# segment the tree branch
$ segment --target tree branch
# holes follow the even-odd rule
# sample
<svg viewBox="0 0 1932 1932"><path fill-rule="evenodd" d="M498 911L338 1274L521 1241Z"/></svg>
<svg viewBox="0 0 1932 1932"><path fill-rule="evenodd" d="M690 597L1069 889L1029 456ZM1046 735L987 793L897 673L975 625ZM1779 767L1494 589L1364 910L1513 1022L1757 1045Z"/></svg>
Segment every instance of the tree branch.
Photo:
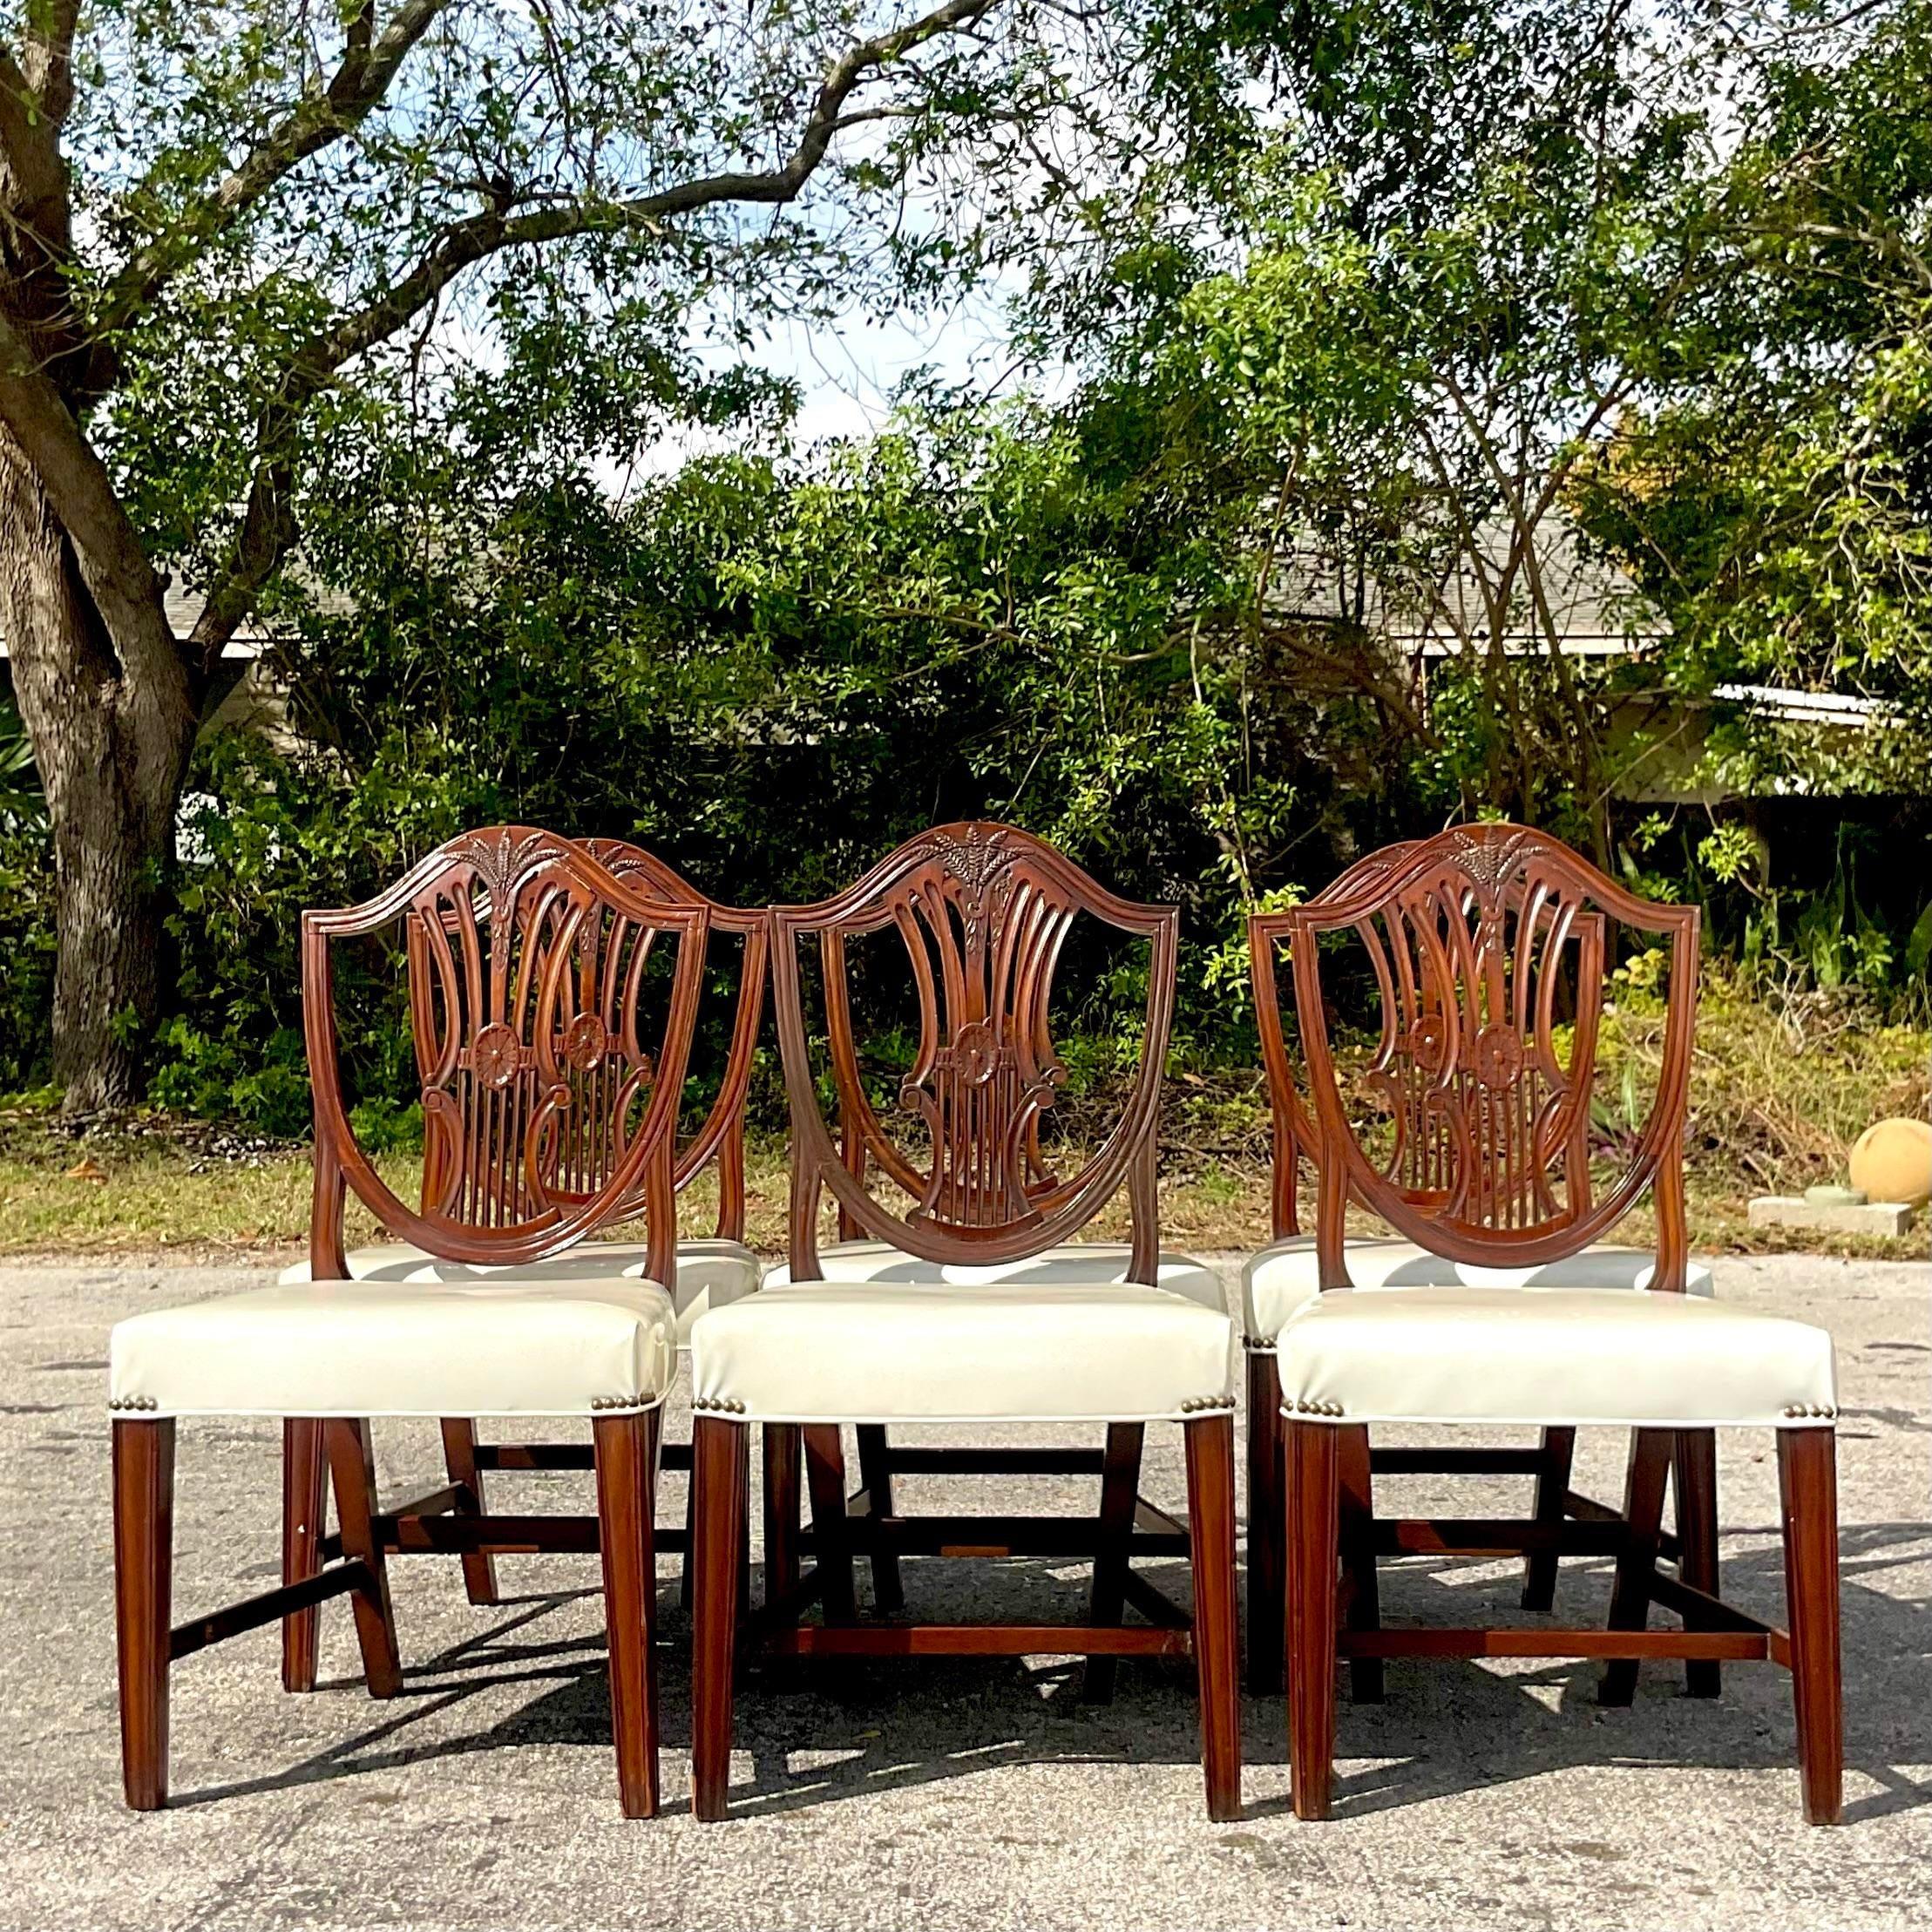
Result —
<svg viewBox="0 0 1932 1932"><path fill-rule="evenodd" d="M64 125L74 99L71 54L80 8L80 0L43 0L40 7L29 6L22 31L21 66L26 83L35 97L41 119L56 132Z"/></svg>
<svg viewBox="0 0 1932 1932"><path fill-rule="evenodd" d="M393 336L468 267L507 250L591 234L628 231L659 232L665 220L729 201L781 205L794 200L823 161L842 125L846 101L874 74L919 46L980 20L1001 0L951 0L914 22L853 45L836 62L823 81L793 152L779 167L766 172L720 172L641 197L584 199L515 214L500 207L485 210L444 231L406 276L302 345L291 358L283 386L258 436L257 471L227 567L212 589L192 638L211 663L248 613L254 593L279 564L297 535L288 505L288 443L300 413L345 364Z"/></svg>
<svg viewBox="0 0 1932 1932"><path fill-rule="evenodd" d="M169 279L306 159L333 144L355 128L383 99L399 69L449 0L404 0L381 36L373 36L374 0L366 0L347 26L342 59L326 90L305 96L208 196L192 207L181 220L134 255L109 285L92 325L96 336L112 336L125 328L165 287Z"/></svg>
<svg viewBox="0 0 1932 1932"><path fill-rule="evenodd" d="M153 695L177 696L186 705L189 675L166 620L159 583L99 458L85 437L60 392L9 319L0 313L0 413L26 454L72 546L81 578L123 661Z"/></svg>
<svg viewBox="0 0 1932 1932"><path fill-rule="evenodd" d="M10 50L0 45L0 157L3 157L8 214L41 236L58 229L66 204L67 184L58 146L58 123L45 117L42 110L39 89Z"/></svg>

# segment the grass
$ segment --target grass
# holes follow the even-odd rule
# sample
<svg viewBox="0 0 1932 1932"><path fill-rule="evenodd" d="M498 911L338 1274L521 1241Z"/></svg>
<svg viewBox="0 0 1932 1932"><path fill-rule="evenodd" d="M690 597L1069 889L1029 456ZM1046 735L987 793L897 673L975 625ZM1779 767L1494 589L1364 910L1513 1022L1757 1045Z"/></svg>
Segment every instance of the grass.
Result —
<svg viewBox="0 0 1932 1932"><path fill-rule="evenodd" d="M1924 1117L1932 1103L1932 1030L1887 1020L1852 995L1808 993L1772 1005L1746 998L1719 975L1712 977L1700 1005L1686 1159L1693 1244L1702 1252L1791 1250L1922 1259L1928 1244L1922 1229L1899 1241L1749 1229L1745 1210L1751 1196L1842 1178L1847 1150L1863 1127L1888 1114ZM310 1173L305 1148L265 1141L233 1128L142 1115L76 1135L37 1097L0 1108L0 1257L176 1255L185 1259L268 1257L299 1250L307 1240ZM1163 1128L1162 1228L1170 1245L1206 1249L1251 1249L1268 1239L1270 1129L1259 1073L1180 1069L1169 1081ZM1661 1048L1661 1012L1638 991L1624 987L1606 1010L1598 1066L1604 1131L1614 1137L1629 1095L1646 1095ZM749 1239L775 1257L785 1248L786 1169L776 1141L754 1150L748 1164ZM416 1198L420 1160L394 1154L376 1163L401 1198ZM715 1194L705 1176L687 1197L686 1231L708 1230ZM376 1238L376 1220L351 1197L347 1236L351 1246ZM1125 1202L1116 1199L1095 1230L1108 1238L1126 1233ZM1064 1110L1076 1132L1101 1110L1071 1101ZM1624 1224L1624 1238L1648 1237L1646 1210Z"/></svg>
<svg viewBox="0 0 1932 1932"><path fill-rule="evenodd" d="M37 1150L15 1134L0 1156L0 1259L77 1259L139 1257L200 1261L269 1259L295 1253L307 1243L310 1170L305 1152L281 1149L246 1159L212 1161L154 1143L125 1149L51 1139ZM1264 1168L1165 1175L1160 1201L1163 1237L1170 1246L1209 1250L1251 1249L1269 1237L1269 1180ZM1751 1229L1746 1224L1745 1197L1692 1183L1690 1203L1693 1245L1701 1252L1813 1251L1881 1258L1924 1258L1927 1237L1921 1230L1898 1241ZM783 1152L771 1148L754 1153L748 1164L749 1239L763 1254L779 1257L784 1250L786 1176ZM708 1232L715 1196L702 1179L687 1198L686 1232ZM420 1174L415 1158L394 1156L379 1163L390 1186L409 1200ZM347 1224L349 1246L377 1238L376 1221L352 1198ZM1095 1227L1097 1237L1125 1238L1125 1204L1115 1202ZM1651 1231L1647 1210L1639 1209L1623 1226L1619 1237L1642 1244ZM101 1172L98 1180L70 1175L84 1156Z"/></svg>

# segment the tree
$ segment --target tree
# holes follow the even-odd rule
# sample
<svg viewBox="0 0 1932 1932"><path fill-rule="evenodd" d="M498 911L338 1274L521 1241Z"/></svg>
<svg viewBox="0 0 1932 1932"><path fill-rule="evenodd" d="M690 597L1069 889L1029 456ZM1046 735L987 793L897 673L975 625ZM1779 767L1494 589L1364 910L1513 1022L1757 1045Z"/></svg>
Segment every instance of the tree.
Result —
<svg viewBox="0 0 1932 1932"><path fill-rule="evenodd" d="M1423 0L1414 7L1291 9L1276 51L1276 124L1218 180L1208 224L1191 180L1122 211L1111 287L1100 274L1037 306L1042 335L1065 341L1103 303L1125 317L1094 353L1102 386L1166 395L1165 461L1232 515L1244 505L1249 597L1209 614L1200 645L1245 679L1358 688L1404 736L1447 810L1494 809L1554 826L1605 858L1611 781L1600 731L1610 712L1599 679L1573 659L1565 587L1576 479L1617 438L1624 411L1657 390L1709 326L1737 261L1715 246L1709 202L1723 175L1704 93L1673 80L1679 49L1657 24L1614 3L1593 12L1549 0ZM1444 651L1427 713L1404 659L1419 637Z"/></svg>
<svg viewBox="0 0 1932 1932"><path fill-rule="evenodd" d="M627 10L559 0L507 10L470 0L347 0L317 15L256 0L207 10L163 0L24 0L0 63L0 618L47 803L60 914L52 1067L71 1110L132 1099L159 992L162 917L180 788L219 657L287 566L309 500L329 489L331 437L344 420L419 378L439 354L485 358L498 327L534 336L569 308L647 372L666 412L695 376L689 336L707 323L739 345L778 307L810 310L898 279L929 285L974 247L970 227L947 221L947 188L1019 152L1016 135L1066 99L1048 48L1062 16L1001 0L948 0L932 8L817 0L751 16L715 0ZM188 634L176 637L163 600L173 580L200 594Z"/></svg>
<svg viewBox="0 0 1932 1932"><path fill-rule="evenodd" d="M1744 19L1711 54L1732 77L1739 104L1738 134L1712 199L1710 227L1739 266L1714 325L1683 342L1671 378L1627 414L1605 461L1585 474L1577 509L1670 619L1685 682L1705 692L1728 683L1767 684L1876 700L1869 729L1827 740L1732 708L1716 739L1735 772L1776 783L1922 794L1932 769L1932 5L1902 1L1835 15L1799 5Z"/></svg>

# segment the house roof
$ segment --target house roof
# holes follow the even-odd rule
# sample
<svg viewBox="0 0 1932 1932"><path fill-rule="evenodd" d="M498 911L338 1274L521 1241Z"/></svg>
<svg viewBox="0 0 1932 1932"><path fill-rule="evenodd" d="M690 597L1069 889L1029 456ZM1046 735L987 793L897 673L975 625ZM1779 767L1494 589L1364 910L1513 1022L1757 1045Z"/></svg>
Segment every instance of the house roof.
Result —
<svg viewBox="0 0 1932 1932"><path fill-rule="evenodd" d="M1626 655L1666 636L1668 623L1619 566L1584 548L1572 523L1554 511L1543 519L1537 531L1536 563L1551 625L1569 656ZM1391 597L1375 582L1364 580L1360 592L1360 622L1402 655L1434 659L1459 654L1471 637L1488 639L1489 604L1507 566L1513 532L1510 524L1495 518L1479 528L1474 555L1460 550L1444 575L1432 582L1419 574L1405 593ZM1355 615L1354 586L1345 586L1334 559L1310 550L1298 550L1278 573L1278 605L1311 616ZM1502 648L1512 655L1546 649L1545 632L1520 567L1512 584L1502 629Z"/></svg>

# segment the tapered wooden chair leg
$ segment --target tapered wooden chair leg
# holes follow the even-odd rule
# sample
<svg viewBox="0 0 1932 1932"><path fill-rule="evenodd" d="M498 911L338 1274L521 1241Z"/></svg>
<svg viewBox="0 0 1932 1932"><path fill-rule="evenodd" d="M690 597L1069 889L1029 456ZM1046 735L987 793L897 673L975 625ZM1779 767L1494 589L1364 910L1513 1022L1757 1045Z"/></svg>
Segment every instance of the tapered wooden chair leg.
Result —
<svg viewBox="0 0 1932 1932"><path fill-rule="evenodd" d="M655 1409L638 1413L595 1417L593 1423L608 1651L613 1728L621 1810L626 1818L654 1818L659 1807L657 1686L654 1645L656 1583L654 1546L654 1477L661 1415Z"/></svg>
<svg viewBox="0 0 1932 1932"><path fill-rule="evenodd" d="M1251 1352L1247 1366L1247 1686L1253 1695L1273 1695L1281 1692L1285 1611L1282 1542L1284 1515L1283 1458L1284 1441L1279 1379L1272 1353Z"/></svg>
<svg viewBox="0 0 1932 1932"><path fill-rule="evenodd" d="M686 1555L681 1574L679 1597L680 1609L688 1616L693 1614L695 1600L695 1564L692 1553L695 1550L696 1491L695 1450L693 1466L687 1481L684 1522Z"/></svg>
<svg viewBox="0 0 1932 1932"><path fill-rule="evenodd" d="M1190 1514L1190 1543L1194 1592L1194 1646L1197 1669L1203 1773L1209 1816L1217 1822L1238 1819L1242 1814L1238 1637L1235 1571L1234 1446L1232 1416L1219 1414L1184 1424Z"/></svg>
<svg viewBox="0 0 1932 1932"><path fill-rule="evenodd" d="M465 1419L444 1419L440 1424L446 1469L451 1484L460 1494L457 1514L471 1515L482 1514L485 1508L483 1480L478 1464L478 1447L474 1421ZM475 1605L496 1605L500 1600L493 1556L483 1552L466 1552L460 1558L467 1599Z"/></svg>
<svg viewBox="0 0 1932 1932"><path fill-rule="evenodd" d="M1292 1804L1297 1817L1312 1820L1329 1816L1334 1752L1339 1499L1337 1430L1323 1425L1290 1421L1286 1427L1285 1554L1287 1709Z"/></svg>
<svg viewBox="0 0 1932 1932"><path fill-rule="evenodd" d="M1779 1429L1778 1438L1791 1660L1804 1813L1811 1824L1836 1824L1841 1817L1843 1741L1839 1560L1834 1433L1829 1428Z"/></svg>
<svg viewBox="0 0 1932 1932"><path fill-rule="evenodd" d="M116 1420L112 1425L113 1509L119 1704L125 1793L128 1807L138 1811L159 1810L167 1802L169 1719L168 1680L172 1605L172 1546L175 1423L166 1419L135 1421Z"/></svg>
<svg viewBox="0 0 1932 1932"><path fill-rule="evenodd" d="M1671 1466L1672 1437L1669 1431L1633 1430L1626 1475L1624 1545L1617 1563L1608 1626L1611 1631L1639 1631L1646 1625L1651 1601L1649 1582L1656 1566L1664 1494ZM1633 1700L1638 1676L1638 1661L1630 1657L1608 1661L1599 1688L1599 1703L1607 1706L1628 1706Z"/></svg>
<svg viewBox="0 0 1932 1932"><path fill-rule="evenodd" d="M768 1608L792 1597L799 1583L799 1533L802 1490L802 1445L800 1431L796 1425L768 1424L763 1429L763 1485L764 1599Z"/></svg>
<svg viewBox="0 0 1932 1932"><path fill-rule="evenodd" d="M873 1515L889 1517L893 1512L893 1494L887 1431L883 1425L858 1425L856 1429L859 1480L869 1497ZM871 1559L874 1605L881 1614L894 1615L905 1610L905 1597L898 1559L894 1552L875 1551Z"/></svg>
<svg viewBox="0 0 1932 1932"><path fill-rule="evenodd" d="M727 1813L733 1720L733 1687L739 1571L737 1555L743 1498L747 1427L711 1417L699 1417L694 1427L695 1581L692 1710L694 1815L702 1820L718 1820Z"/></svg>
<svg viewBox="0 0 1932 1932"><path fill-rule="evenodd" d="M1379 1580L1373 1538L1373 1511L1369 1431L1365 1426L1338 1430L1336 1447L1339 1495L1339 1530L1342 1568L1351 1584L1346 1623L1352 1630L1373 1630L1380 1627ZM1385 1696L1383 1660L1374 1657L1352 1658L1349 1668L1351 1700L1357 1704L1380 1704Z"/></svg>
<svg viewBox="0 0 1932 1932"><path fill-rule="evenodd" d="M1716 1436L1713 1429L1677 1431L1673 1455L1675 1517L1679 1549L1678 1575L1683 1582L1715 1597L1719 1590ZM1715 1659L1686 1660L1686 1692L1694 1698L1715 1698L1721 1693L1721 1664Z"/></svg>
<svg viewBox="0 0 1932 1932"><path fill-rule="evenodd" d="M837 1425L813 1425L802 1428L805 1464L811 1505L816 1562L824 1619L831 1624L850 1624L857 1620L851 1539L847 1529L845 1477L841 1432Z"/></svg>
<svg viewBox="0 0 1932 1932"><path fill-rule="evenodd" d="M1125 1423L1108 1427L1100 1504L1101 1543L1095 1557L1090 1587L1088 1623L1095 1627L1117 1625L1123 1621L1129 1546L1138 1496L1145 1433L1144 1424ZM1092 1654L1085 1660L1081 1696L1087 1704L1110 1702L1115 1689L1118 1657Z"/></svg>
<svg viewBox="0 0 1932 1932"><path fill-rule="evenodd" d="M1565 1518L1565 1501L1570 1486L1576 1434L1574 1427L1546 1427L1542 1432L1532 1518L1540 1528L1559 1529ZM1554 1548L1532 1551L1528 1555L1521 1603L1525 1611L1545 1613L1552 1610L1558 1572L1558 1552Z"/></svg>
<svg viewBox="0 0 1932 1932"><path fill-rule="evenodd" d="M367 1689L373 1698L389 1698L401 1691L402 1678L384 1554L375 1535L376 1483L371 1433L367 1420L332 1420L326 1424L325 1437L334 1488L343 1556L362 1563L369 1579L350 1596Z"/></svg>
<svg viewBox="0 0 1932 1932"><path fill-rule="evenodd" d="M283 1518L281 1581L286 1585L302 1582L320 1569L319 1549L325 1524L327 1466L323 1447L324 1424L315 1418L290 1418L283 1424ZM302 1693L315 1689L318 1664L320 1606L310 1606L287 1616L282 1624L282 1681L286 1691Z"/></svg>

